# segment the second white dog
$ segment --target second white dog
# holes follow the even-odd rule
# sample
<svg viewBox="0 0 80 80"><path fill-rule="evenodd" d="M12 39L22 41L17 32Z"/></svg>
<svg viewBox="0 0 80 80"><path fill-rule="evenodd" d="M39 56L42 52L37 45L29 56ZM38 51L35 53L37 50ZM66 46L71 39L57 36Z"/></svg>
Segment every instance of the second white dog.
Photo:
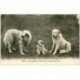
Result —
<svg viewBox="0 0 80 80"><path fill-rule="evenodd" d="M55 29L53 29L52 32L52 39L53 43L52 48L50 52L50 54L53 50L54 48L54 52L51 54L56 54L58 49L59 51L60 49L60 53L62 53L66 52L66 53L70 51L71 51L71 43L65 40L62 35L60 31L61 30Z"/></svg>

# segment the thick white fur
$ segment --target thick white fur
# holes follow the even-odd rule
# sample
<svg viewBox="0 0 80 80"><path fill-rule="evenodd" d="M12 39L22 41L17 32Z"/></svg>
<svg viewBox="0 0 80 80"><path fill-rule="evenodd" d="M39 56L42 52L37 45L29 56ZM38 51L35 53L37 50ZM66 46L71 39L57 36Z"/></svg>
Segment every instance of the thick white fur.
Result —
<svg viewBox="0 0 80 80"><path fill-rule="evenodd" d="M5 34L3 40L3 41L5 45L7 49L8 47L9 53L12 53L12 49L14 49L15 50L13 42L16 40L17 41L18 41L20 53L23 54L25 53L23 53L24 45L24 41L27 43L26 46L29 42L30 44L30 42L32 38L30 31L26 30L22 31L15 29L9 29ZM25 36L26 33L29 37L27 39ZM22 38L23 35L24 38ZM24 39L25 39L26 40L24 40Z"/></svg>
<svg viewBox="0 0 80 80"><path fill-rule="evenodd" d="M61 33L60 30L57 29L54 29L52 30L52 41L53 41L53 45L52 45L52 48L50 52L52 52L53 50L54 49L54 51L53 54L56 54L57 53L57 50L60 50L60 53L64 53L65 51L66 53L68 52L71 51L71 43L65 40L63 37ZM55 47L55 48L54 48Z"/></svg>
<svg viewBox="0 0 80 80"><path fill-rule="evenodd" d="M42 40L38 40L37 49L37 51L36 49L38 56L42 51L42 54L46 54L48 52L44 45L44 42Z"/></svg>

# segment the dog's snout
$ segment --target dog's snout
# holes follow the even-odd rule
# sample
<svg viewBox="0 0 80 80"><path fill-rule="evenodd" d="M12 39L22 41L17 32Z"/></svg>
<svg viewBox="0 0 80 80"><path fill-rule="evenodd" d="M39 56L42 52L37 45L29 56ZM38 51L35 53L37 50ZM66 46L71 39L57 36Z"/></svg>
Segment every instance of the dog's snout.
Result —
<svg viewBox="0 0 80 80"><path fill-rule="evenodd" d="M52 36L55 37L55 35Z"/></svg>

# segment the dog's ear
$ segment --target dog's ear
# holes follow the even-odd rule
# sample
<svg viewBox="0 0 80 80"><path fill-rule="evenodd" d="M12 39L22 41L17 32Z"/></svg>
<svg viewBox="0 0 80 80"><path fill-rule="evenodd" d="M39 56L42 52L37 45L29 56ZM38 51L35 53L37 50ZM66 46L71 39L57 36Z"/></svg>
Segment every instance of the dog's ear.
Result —
<svg viewBox="0 0 80 80"><path fill-rule="evenodd" d="M21 38L24 38L23 34L22 36L21 34Z"/></svg>
<svg viewBox="0 0 80 80"><path fill-rule="evenodd" d="M61 38L62 36L62 34L59 29L58 34Z"/></svg>
<svg viewBox="0 0 80 80"><path fill-rule="evenodd" d="M62 37L62 33L59 33L59 37Z"/></svg>

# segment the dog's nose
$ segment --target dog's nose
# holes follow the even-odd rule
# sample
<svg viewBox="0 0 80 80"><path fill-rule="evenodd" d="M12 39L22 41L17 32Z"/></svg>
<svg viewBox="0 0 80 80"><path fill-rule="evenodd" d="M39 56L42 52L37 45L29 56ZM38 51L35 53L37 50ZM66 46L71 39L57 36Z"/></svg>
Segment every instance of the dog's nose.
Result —
<svg viewBox="0 0 80 80"><path fill-rule="evenodd" d="M52 36L55 37L55 35Z"/></svg>
<svg viewBox="0 0 80 80"><path fill-rule="evenodd" d="M54 38L58 37L56 36L58 35L53 35Z"/></svg>

